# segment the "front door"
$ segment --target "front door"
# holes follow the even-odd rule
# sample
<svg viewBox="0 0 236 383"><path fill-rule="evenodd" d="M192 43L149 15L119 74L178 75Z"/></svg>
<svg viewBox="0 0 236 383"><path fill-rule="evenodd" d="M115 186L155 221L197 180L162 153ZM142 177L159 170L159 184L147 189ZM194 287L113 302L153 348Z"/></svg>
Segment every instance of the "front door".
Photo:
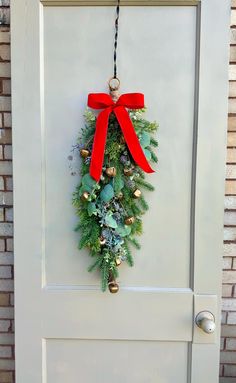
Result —
<svg viewBox="0 0 236 383"><path fill-rule="evenodd" d="M122 92L144 92L148 119L159 121L158 171L150 177L157 190L149 196L150 211L145 216L141 250L134 253L135 265L132 270L123 264L119 279L120 289L118 294L101 293L98 274L85 271L90 261L85 251L77 251L78 236L73 230L77 220L71 203L72 193L79 182L79 175L72 176L68 166L68 156L80 130L84 125L83 117L88 92L107 92L107 81L112 74L112 55L114 31L115 1L47 0L13 0L12 5L12 46L15 236L16 320L16 383L203 383L217 383L218 377L221 267L224 179L225 135L227 108L227 81L229 1L215 0L153 0L121 1L118 61ZM215 331L209 334L194 324L197 313L209 310L214 316L213 321L202 321L202 327L207 331Z"/></svg>

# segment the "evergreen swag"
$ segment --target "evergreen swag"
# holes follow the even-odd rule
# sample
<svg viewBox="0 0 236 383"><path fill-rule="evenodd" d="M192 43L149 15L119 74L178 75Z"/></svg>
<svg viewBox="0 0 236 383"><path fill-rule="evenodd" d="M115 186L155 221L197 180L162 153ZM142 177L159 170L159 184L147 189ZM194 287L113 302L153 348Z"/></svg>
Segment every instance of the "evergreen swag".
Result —
<svg viewBox="0 0 236 383"><path fill-rule="evenodd" d="M118 276L118 267L122 261L126 261L129 266L133 266L133 260L130 248L130 244L139 250L140 246L136 236L142 234L142 222L141 217L149 208L143 194L144 190L153 191L154 187L146 181L144 172L135 164L124 140L121 130L114 114L110 114L102 175L100 181L96 182L89 174L90 158L96 122L96 115L87 109L85 115L86 126L82 131L75 148L79 150L83 160L81 166L81 181L73 195L73 204L79 217L79 222L75 229L81 233L78 249L88 248L93 261L88 271L99 269L101 274L101 287L104 292L108 285L111 292L117 292L119 288L115 281ZM148 161L157 162L157 157L153 149L159 145L152 135L156 131L158 126L156 122L150 123L141 116L145 110L130 110L129 114L141 145Z"/></svg>

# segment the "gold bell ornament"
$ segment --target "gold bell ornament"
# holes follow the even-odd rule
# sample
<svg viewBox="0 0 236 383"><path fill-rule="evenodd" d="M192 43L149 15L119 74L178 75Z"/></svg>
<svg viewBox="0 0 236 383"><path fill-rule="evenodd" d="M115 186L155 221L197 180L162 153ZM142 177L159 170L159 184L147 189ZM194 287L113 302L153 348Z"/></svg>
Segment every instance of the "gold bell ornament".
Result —
<svg viewBox="0 0 236 383"><path fill-rule="evenodd" d="M120 258L116 258L116 262L115 260L117 266L120 266L121 264L121 259Z"/></svg>
<svg viewBox="0 0 236 383"><path fill-rule="evenodd" d="M141 190L137 189L133 192L134 199L135 198L140 198L142 194Z"/></svg>
<svg viewBox="0 0 236 383"><path fill-rule="evenodd" d="M114 167L108 167L108 169L107 167L105 171L107 175L107 176L111 177L115 177L116 175L116 168Z"/></svg>
<svg viewBox="0 0 236 383"><path fill-rule="evenodd" d="M100 245L103 245L101 246L105 245L106 241L106 239L102 236L101 235L99 242L100 240Z"/></svg>
<svg viewBox="0 0 236 383"><path fill-rule="evenodd" d="M82 200L84 201L88 201L89 197L89 193L85 191L85 193L84 191L81 197Z"/></svg>
<svg viewBox="0 0 236 383"><path fill-rule="evenodd" d="M81 149L80 152L80 154L82 158L86 158L90 156L90 151L86 149Z"/></svg>
<svg viewBox="0 0 236 383"><path fill-rule="evenodd" d="M117 293L119 290L119 285L114 281L113 281L109 283L108 288L109 286L109 291L112 293Z"/></svg>
<svg viewBox="0 0 236 383"><path fill-rule="evenodd" d="M131 217L127 217L125 220L125 224L128 225L132 225L134 223L135 219L133 216L129 216Z"/></svg>
<svg viewBox="0 0 236 383"><path fill-rule="evenodd" d="M131 168L124 168L124 175L127 176L132 176L133 174L133 169Z"/></svg>

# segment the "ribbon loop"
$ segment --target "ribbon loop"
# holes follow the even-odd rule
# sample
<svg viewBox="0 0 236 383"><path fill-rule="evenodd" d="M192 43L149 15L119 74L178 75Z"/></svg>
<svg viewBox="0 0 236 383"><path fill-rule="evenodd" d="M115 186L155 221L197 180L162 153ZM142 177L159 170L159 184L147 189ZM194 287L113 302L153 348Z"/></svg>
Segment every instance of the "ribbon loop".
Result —
<svg viewBox="0 0 236 383"><path fill-rule="evenodd" d="M130 109L140 109L144 108L144 95L140 93L129 93L121 95L117 101L116 105L123 106Z"/></svg>
<svg viewBox="0 0 236 383"><path fill-rule="evenodd" d="M88 95L88 100L87 105L93 109L103 109L108 107L114 105L114 104L111 98L108 94L102 93L92 93Z"/></svg>
<svg viewBox="0 0 236 383"><path fill-rule="evenodd" d="M126 108L133 109L140 109L144 107L144 95L140 93L130 93L121 95L115 104L109 95L102 93L94 93L88 95L88 106L94 109L105 109L100 112L97 118L91 159L90 170L90 175L98 182L101 176L104 156L108 125L109 117L112 111L114 112L118 121L128 147L131 154L134 160L141 169L148 173L154 172L150 166L146 158L135 131L133 125Z"/></svg>

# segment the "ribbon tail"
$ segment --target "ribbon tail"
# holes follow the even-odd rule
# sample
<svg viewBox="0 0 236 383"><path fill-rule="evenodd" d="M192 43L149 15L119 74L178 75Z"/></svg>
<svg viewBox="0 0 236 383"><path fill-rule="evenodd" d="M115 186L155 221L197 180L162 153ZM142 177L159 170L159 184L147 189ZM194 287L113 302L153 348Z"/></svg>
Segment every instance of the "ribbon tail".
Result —
<svg viewBox="0 0 236 383"><path fill-rule="evenodd" d="M106 140L108 125L108 121L111 110L110 108L107 108L99 114L97 118L96 127L93 144L91 160L90 167L90 174L92 178L98 182L99 182L102 173L102 169L105 149Z"/></svg>
<svg viewBox="0 0 236 383"><path fill-rule="evenodd" d="M121 106L114 109L114 112L116 116L124 136L126 142L130 152L134 160L141 169L147 173L153 173L154 171L149 164L144 153L137 136L135 131L131 120L127 111L124 107Z"/></svg>

